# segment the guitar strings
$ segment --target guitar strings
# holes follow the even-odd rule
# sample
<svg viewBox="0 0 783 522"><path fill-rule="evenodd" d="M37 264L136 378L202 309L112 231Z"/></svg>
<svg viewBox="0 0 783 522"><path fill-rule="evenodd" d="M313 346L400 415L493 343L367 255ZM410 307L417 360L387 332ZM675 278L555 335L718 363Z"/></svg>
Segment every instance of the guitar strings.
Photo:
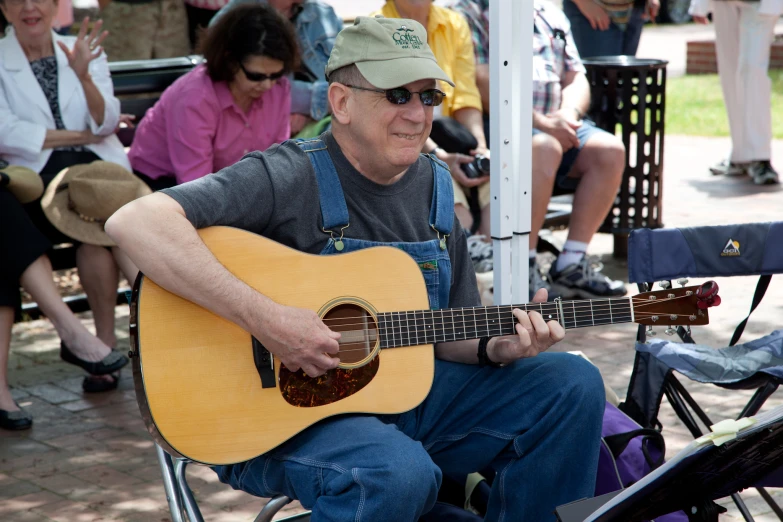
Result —
<svg viewBox="0 0 783 522"><path fill-rule="evenodd" d="M620 318L626 316L630 322L632 316L631 312L626 310L609 311L607 308L603 310L595 310L599 313L587 313L583 314L577 313L577 322L588 321L592 319ZM480 322L485 323L488 321L499 321L503 318L495 317L500 314L493 314L489 317L486 317L477 315L460 318L445 316L439 318L439 324L442 326L448 324L455 324L459 323L463 324ZM428 320L433 319L433 317L418 317L410 318L401 317L397 318L392 318L391 322L401 325L419 322L419 325L426 326ZM684 314L677 313L651 312L634 312L633 317L665 317L673 315L684 317ZM334 324L333 327L362 326L366 323L344 323ZM569 311L564 314L564 321L569 322L574 322L574 314ZM324 323L338 322L343 319L326 319ZM367 316L368 320L375 323L371 316ZM545 313L541 316L547 315L551 316L560 314L551 314ZM546 320L556 320L553 316ZM511 311L505 311L504 314L511 314ZM392 325L386 328L394 328ZM362 331L360 330L348 330L351 331Z"/></svg>
<svg viewBox="0 0 783 522"><path fill-rule="evenodd" d="M413 330L407 329L404 331L400 329L403 325L402 324L398 327L376 327L338 331L340 333L355 335L360 335L366 338L372 333L382 332L382 335L387 338L404 337L410 338L413 331L413 336L418 337L418 328ZM471 330L477 333L481 330L485 329L489 331L494 328L502 330L512 326L516 326L520 322L502 322L498 324L489 325L485 328L480 328L475 324L472 326L463 322L460 324L456 321L449 323L444 323L440 325L442 331L448 333L453 333L458 330L463 330L467 332ZM601 315L602 316L580 319L565 319L566 327L568 327L570 323L577 327L580 323L591 322L596 326L595 322L608 319L610 322L600 324L612 324L613 320L616 319L626 323L631 321L631 316L628 312L623 314ZM352 341L343 341L342 344L346 344L364 343L366 340ZM641 314L650 317L656 316L654 314ZM421 333L426 336L429 332L425 331ZM345 326L354 326L352 325L342 325Z"/></svg>
<svg viewBox="0 0 783 522"><path fill-rule="evenodd" d="M564 314L587 312L597 310L608 310L613 306L620 307L627 304L627 298L614 298L619 302L612 304L611 299L598 300L566 301L559 306L555 303L528 303L524 305L503 305L484 307L472 307L438 310L397 311L389 312L383 312L383 314L396 314L417 313L446 314L450 310L454 310L461 314L470 313L474 315L502 313L503 309L515 309L542 312L543 307L548 307L558 313L562 305ZM692 296L677 296L677 297L651 301L641 298L638 306L653 305L658 305ZM351 319L361 320L368 316L349 316L322 320L326 322ZM654 315L685 315L681 313L661 312L640 312L635 311L634 316L643 313L650 313ZM488 311L489 308L496 308L492 312ZM540 309L531 309L536 307Z"/></svg>

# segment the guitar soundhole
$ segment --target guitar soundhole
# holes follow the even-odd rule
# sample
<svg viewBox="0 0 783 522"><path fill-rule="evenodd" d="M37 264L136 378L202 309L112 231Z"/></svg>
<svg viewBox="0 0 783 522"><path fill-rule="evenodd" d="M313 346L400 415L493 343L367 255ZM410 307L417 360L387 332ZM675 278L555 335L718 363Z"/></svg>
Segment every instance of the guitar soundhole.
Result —
<svg viewBox="0 0 783 522"><path fill-rule="evenodd" d="M322 318L325 324L334 331L341 333L339 358L341 363L341 367L347 369L353 369L370 361L378 347L378 329L374 318L360 305L352 304L339 304L328 310Z"/></svg>
<svg viewBox="0 0 783 522"><path fill-rule="evenodd" d="M377 373L379 366L379 358L377 354L379 346L377 322L361 305L350 303L343 303L330 308L323 316L324 323L331 329L341 333L339 358L341 366L319 377L310 378L301 369L293 373L281 365L279 375L280 390L284 399L292 405L299 407L312 407L330 404L355 394L367 385Z"/></svg>

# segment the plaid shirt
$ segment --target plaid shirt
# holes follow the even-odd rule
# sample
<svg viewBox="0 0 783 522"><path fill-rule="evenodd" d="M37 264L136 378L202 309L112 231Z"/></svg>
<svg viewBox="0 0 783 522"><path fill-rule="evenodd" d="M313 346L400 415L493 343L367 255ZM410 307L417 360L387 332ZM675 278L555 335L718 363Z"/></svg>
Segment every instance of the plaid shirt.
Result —
<svg viewBox="0 0 783 522"><path fill-rule="evenodd" d="M534 0L534 24L533 47L534 58L533 85L533 109L543 115L560 109L562 94L562 82L565 78L565 73L570 71L585 72L571 33L570 24L561 10L550 3ZM451 7L465 16L472 31L476 60L478 64L488 63L489 53L489 0L459 0Z"/></svg>
<svg viewBox="0 0 783 522"><path fill-rule="evenodd" d="M542 114L546 114L559 110L562 100L562 83L567 72L573 71L585 73L585 69L580 58L571 33L570 24L561 10L550 4L545 5L538 0L534 0L533 71L533 110Z"/></svg>
<svg viewBox="0 0 783 522"><path fill-rule="evenodd" d="M489 61L489 0L459 0L450 7L463 14L467 20L471 30L474 47L475 58L477 64L487 64Z"/></svg>

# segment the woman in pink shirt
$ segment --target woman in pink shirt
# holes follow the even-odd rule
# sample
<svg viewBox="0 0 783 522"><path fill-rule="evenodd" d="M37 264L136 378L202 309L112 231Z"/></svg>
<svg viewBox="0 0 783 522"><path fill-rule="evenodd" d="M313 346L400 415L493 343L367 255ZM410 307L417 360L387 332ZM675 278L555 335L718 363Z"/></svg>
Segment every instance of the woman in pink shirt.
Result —
<svg viewBox="0 0 783 522"><path fill-rule="evenodd" d="M263 150L290 137L290 83L284 76L298 67L298 52L294 30L288 21L270 6L254 4L234 9L209 30L201 45L201 50L207 61L173 83L139 123L128 157L135 172L155 190L194 180L233 164L250 151Z"/></svg>

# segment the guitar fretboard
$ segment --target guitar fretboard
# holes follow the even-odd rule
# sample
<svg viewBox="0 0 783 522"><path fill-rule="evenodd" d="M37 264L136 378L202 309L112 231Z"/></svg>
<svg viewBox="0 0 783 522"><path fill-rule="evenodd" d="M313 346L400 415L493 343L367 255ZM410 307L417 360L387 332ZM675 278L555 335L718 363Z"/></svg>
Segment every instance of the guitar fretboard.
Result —
<svg viewBox="0 0 783 522"><path fill-rule="evenodd" d="M488 336L514 335L517 322L512 313L514 308L539 312L546 321L555 320L568 329L611 324L633 322L632 302L630 297L577 301L565 301L558 303L530 303L522 305L513 305L400 312L391 312L378 314L378 328L381 339L381 348L389 348L472 339Z"/></svg>

